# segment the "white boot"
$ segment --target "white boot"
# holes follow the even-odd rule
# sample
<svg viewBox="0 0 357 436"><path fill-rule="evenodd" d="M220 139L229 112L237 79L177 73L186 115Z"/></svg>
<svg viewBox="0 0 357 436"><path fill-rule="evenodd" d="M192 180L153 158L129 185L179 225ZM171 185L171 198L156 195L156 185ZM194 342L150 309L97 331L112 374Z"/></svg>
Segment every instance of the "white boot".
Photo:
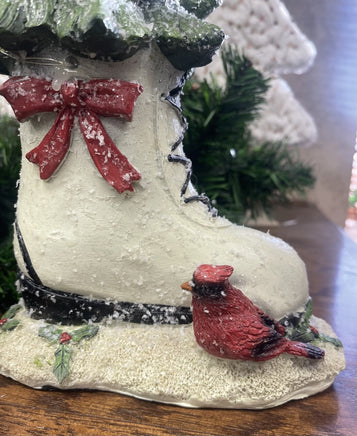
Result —
<svg viewBox="0 0 357 436"><path fill-rule="evenodd" d="M187 168L168 156L184 156L181 142L172 153L172 147L183 134L182 115L165 98L180 82L183 72L175 70L157 48L152 47L121 63L104 63L81 59L76 74L46 69L44 74L58 82L71 78L111 78L140 83L144 92L138 97L131 122L122 121L117 118L101 118L106 130L119 149L141 174L141 180L133 184L135 192L120 194L102 178L89 155L83 136L75 121L72 133L72 142L69 153L62 165L49 181L40 180L38 167L24 158L22 165L17 212L18 224L35 270L42 283L50 288L93 297L129 302L153 303L190 306L190 297L180 290L180 284L189 277L198 265L205 263L232 265L236 271L231 281L239 287L257 304L278 319L290 313L302 310L308 298L308 289L305 267L293 249L280 240L251 229L234 225L224 218L213 217L206 204L199 201L185 203L183 199L198 195L190 184L182 197L181 191L187 176ZM21 124L21 138L24 155L39 144L54 122L55 114L40 114ZM18 246L16 256L22 271L28 273Z"/></svg>
<svg viewBox="0 0 357 436"><path fill-rule="evenodd" d="M48 182L40 179L38 166L23 158L17 209L17 225L23 239L22 248L16 240L16 255L21 271L28 277L30 260L33 270L45 289L72 293L93 300L106 300L108 304L126 303L182 306L189 312L191 296L180 288L181 283L191 278L194 271L199 264L227 264L235 267L231 283L242 290L259 307L276 319L303 310L308 298L308 283L304 264L293 249L282 241L267 234L234 224L209 212L207 204L194 197L198 195L190 184L184 189L190 163L185 163L181 141L184 126L180 112L167 99L171 91L181 86L182 71L175 70L156 47L153 46L122 62L110 63L81 59L76 73L47 68L40 74L53 79L53 86L58 90L61 82L74 77L86 80L92 78L111 78L140 83L144 92L138 97L131 122L110 118L101 118L106 130L118 148L141 175L141 180L133 183L134 191L120 194L104 180L93 163L76 120L72 132L72 142L69 153L62 165ZM149 399L189 406L239 407L254 408L268 407L320 391L332 383L335 376L343 366L343 355L328 343L325 362L316 362L312 372L311 365L293 365L290 356L284 355L262 364L222 360L207 354L195 344L191 323L181 327L159 324L154 326L121 322L101 322L98 334L73 353L69 375L56 380L47 361L56 348L45 340L54 337L63 342L69 336L60 336L61 331L72 334L73 326L51 327L43 332L44 320L35 321L22 312L19 316L22 328L0 338L12 358L0 366L2 372L34 387L52 385L60 387L105 389ZM21 124L21 139L24 155L37 146L54 123L55 114L39 114ZM324 322L315 320L315 324L329 334L333 333ZM65 60L67 53L57 53L58 60ZM35 75L40 71L27 70L24 74ZM41 362L42 367L33 365L34 361ZM69 303L68 312L74 311Z"/></svg>

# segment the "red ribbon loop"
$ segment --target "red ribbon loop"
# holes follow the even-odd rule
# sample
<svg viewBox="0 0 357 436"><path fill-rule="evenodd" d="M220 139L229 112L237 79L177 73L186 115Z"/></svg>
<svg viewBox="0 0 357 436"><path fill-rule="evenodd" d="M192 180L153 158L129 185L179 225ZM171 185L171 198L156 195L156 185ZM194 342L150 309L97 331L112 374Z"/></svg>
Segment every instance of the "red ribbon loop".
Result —
<svg viewBox="0 0 357 436"><path fill-rule="evenodd" d="M26 154L26 158L31 162L38 165L41 179L47 179L51 177L66 156L69 148L74 116L78 117L81 130L90 154L96 166L104 179L120 193L133 190L132 182L141 179L140 173L130 164L128 160L117 148L105 130L98 116L113 117L118 117L131 122L134 107L137 97L144 91L140 85L128 82L110 79L97 79L86 81L73 81L65 82L57 92L53 87L51 81L42 78L26 77L13 77L6 81L0 88L0 95L4 96L12 107L18 120L22 121L35 114L43 112L59 112L54 124L38 146Z"/></svg>

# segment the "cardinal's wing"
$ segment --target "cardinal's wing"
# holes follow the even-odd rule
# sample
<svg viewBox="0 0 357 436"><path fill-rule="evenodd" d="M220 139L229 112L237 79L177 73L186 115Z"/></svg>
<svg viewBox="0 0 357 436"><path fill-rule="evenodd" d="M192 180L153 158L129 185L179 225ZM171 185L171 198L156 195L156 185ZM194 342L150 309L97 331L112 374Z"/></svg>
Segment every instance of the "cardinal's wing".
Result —
<svg viewBox="0 0 357 436"><path fill-rule="evenodd" d="M275 330L263 323L259 315L250 313L242 313L239 317L235 317L228 314L223 317L220 322L222 330L228 339L233 343L241 347L254 348L262 342L269 341L274 337L277 332Z"/></svg>

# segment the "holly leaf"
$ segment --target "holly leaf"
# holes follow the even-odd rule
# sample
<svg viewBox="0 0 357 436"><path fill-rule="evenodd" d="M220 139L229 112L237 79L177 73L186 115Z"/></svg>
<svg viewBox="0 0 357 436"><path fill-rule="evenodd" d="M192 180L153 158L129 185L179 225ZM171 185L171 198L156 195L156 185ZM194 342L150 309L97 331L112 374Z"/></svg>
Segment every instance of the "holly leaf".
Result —
<svg viewBox="0 0 357 436"><path fill-rule="evenodd" d="M13 305L3 314L1 318L4 319L8 319L13 318L16 314L21 308L21 306L20 304L16 304L14 305Z"/></svg>
<svg viewBox="0 0 357 436"><path fill-rule="evenodd" d="M307 343L314 343L317 345L321 342L328 342L333 344L337 348L341 347L343 346L342 342L338 339L319 332L315 329L311 328L310 323L312 315L312 300L310 297L306 304L304 312L288 317L283 318L280 322L282 324L286 327L286 337L291 340Z"/></svg>
<svg viewBox="0 0 357 436"><path fill-rule="evenodd" d="M319 333L318 339L323 342L327 342L331 343L337 348L343 347L343 345L341 341L338 338L332 337L323 333Z"/></svg>
<svg viewBox="0 0 357 436"><path fill-rule="evenodd" d="M72 352L71 348L65 344L61 344L58 348L55 353L55 361L53 369L54 374L60 383L68 376L69 372L69 365Z"/></svg>
<svg viewBox="0 0 357 436"><path fill-rule="evenodd" d="M94 325L86 325L70 333L72 342L78 342L85 338L90 338L96 335L99 329L99 327Z"/></svg>
<svg viewBox="0 0 357 436"><path fill-rule="evenodd" d="M309 326L310 320L312 316L312 301L311 297L310 297L307 302L305 308L305 309L301 322L301 324L303 324L307 326Z"/></svg>
<svg viewBox="0 0 357 436"><path fill-rule="evenodd" d="M20 321L15 319L10 319L3 324L1 328L4 331L10 331L16 328Z"/></svg>
<svg viewBox="0 0 357 436"><path fill-rule="evenodd" d="M43 327L40 327L39 330L38 335L48 340L51 344L55 343L60 340L61 335L63 332L63 330L59 328L54 325L47 325Z"/></svg>
<svg viewBox="0 0 357 436"><path fill-rule="evenodd" d="M288 337L290 340L302 342L306 343L314 341L318 336L318 334L313 331L309 328L304 325L301 326L293 329L288 335Z"/></svg>

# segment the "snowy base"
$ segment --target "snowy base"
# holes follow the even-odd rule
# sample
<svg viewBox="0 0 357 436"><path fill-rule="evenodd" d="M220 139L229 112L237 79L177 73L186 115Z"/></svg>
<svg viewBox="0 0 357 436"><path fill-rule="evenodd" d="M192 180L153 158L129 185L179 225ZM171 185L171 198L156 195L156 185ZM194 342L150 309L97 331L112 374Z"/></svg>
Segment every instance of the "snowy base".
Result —
<svg viewBox="0 0 357 436"><path fill-rule="evenodd" d="M120 322L102 323L96 336L73 345L69 344L72 350L69 375L60 384L52 372L57 346L38 336L38 330L45 322L31 319L22 309L16 316L20 323L15 330L0 332L0 373L34 388L49 386L65 389L96 389L121 393L142 399L191 407L205 407L259 409L277 406L293 399L298 399L312 395L325 389L333 383L335 377L345 366L343 349L328 343L320 344L327 351L324 359L316 361L284 354L265 362L231 361L213 357L200 348L195 341L192 325L182 326L149 326ZM330 326L323 320L313 317L312 324L325 334L335 336ZM77 328L70 326L68 330Z"/></svg>

